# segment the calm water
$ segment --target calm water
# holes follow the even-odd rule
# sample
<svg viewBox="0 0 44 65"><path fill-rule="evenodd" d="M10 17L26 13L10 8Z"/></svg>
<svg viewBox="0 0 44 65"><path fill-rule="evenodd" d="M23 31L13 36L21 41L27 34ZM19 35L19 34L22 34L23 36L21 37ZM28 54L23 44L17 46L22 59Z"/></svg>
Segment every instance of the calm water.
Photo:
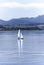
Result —
<svg viewBox="0 0 44 65"><path fill-rule="evenodd" d="M22 31L23 33L24 39L23 40L19 40L17 39L17 35L18 31L0 31L0 65L44 65L44 31Z"/></svg>

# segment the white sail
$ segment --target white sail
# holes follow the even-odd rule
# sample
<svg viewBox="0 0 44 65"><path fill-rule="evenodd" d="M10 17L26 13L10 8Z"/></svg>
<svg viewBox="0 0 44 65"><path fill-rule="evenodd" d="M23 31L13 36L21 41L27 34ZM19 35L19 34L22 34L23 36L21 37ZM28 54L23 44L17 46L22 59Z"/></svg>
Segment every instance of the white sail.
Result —
<svg viewBox="0 0 44 65"><path fill-rule="evenodd" d="M21 39L23 39L23 34L21 32Z"/></svg>
<svg viewBox="0 0 44 65"><path fill-rule="evenodd" d="M21 34L19 29L18 34L18 39L20 39L20 34Z"/></svg>

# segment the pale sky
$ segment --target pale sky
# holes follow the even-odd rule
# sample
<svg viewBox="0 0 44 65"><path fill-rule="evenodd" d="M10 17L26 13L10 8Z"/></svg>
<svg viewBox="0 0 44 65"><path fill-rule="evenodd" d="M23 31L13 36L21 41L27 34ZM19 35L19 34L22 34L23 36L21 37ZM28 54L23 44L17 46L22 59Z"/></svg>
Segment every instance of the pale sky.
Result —
<svg viewBox="0 0 44 65"><path fill-rule="evenodd" d="M9 20L15 18L28 17L28 18L33 17L35 17L39 15L44 15L44 0L0 0L0 19L7 20Z"/></svg>

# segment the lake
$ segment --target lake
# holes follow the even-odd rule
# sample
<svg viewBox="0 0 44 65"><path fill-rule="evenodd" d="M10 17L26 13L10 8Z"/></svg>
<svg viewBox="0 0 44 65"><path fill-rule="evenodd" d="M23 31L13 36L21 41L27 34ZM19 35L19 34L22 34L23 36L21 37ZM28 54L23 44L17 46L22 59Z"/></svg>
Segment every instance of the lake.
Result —
<svg viewBox="0 0 44 65"><path fill-rule="evenodd" d="M24 39L20 40L17 39L17 35L18 31L0 31L0 65L44 65L44 30L28 31L24 30L20 32L22 32L23 33Z"/></svg>

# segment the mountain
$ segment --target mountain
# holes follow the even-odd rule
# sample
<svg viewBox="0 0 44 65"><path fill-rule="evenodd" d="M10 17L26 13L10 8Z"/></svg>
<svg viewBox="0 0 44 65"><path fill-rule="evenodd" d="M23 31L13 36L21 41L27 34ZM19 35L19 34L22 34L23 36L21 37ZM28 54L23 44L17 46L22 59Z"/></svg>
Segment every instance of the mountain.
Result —
<svg viewBox="0 0 44 65"><path fill-rule="evenodd" d="M0 20L0 25L9 25L13 26L20 25L33 25L44 24L44 15L40 15L42 16L39 16L35 18L22 18L16 19L12 19L8 21Z"/></svg>

